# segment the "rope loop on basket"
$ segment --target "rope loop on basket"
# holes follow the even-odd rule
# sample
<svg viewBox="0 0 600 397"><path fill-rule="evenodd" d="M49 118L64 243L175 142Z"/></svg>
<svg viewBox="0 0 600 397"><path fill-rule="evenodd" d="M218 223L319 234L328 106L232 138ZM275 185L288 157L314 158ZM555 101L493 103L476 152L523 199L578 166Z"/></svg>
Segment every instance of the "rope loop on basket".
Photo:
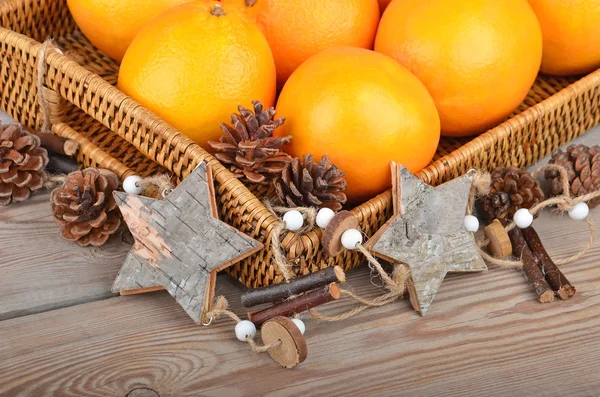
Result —
<svg viewBox="0 0 600 397"><path fill-rule="evenodd" d="M53 91L45 88L44 85L44 78L46 74L46 59L49 53L53 51L63 55L64 54L54 43L51 39L48 39L42 43L38 52L37 61L36 92L40 111L43 121L41 128L41 132L46 133L50 133L50 130L53 119L53 113L59 112L61 98L59 94L54 93L55 98L49 98L49 97ZM53 110L53 106L58 107Z"/></svg>
<svg viewBox="0 0 600 397"><path fill-rule="evenodd" d="M265 207L278 218L278 222L273 228L271 232L271 249L273 253L273 259L279 271L287 282L294 278L295 274L292 269L292 266L287 259L282 248L282 236L285 231L285 224L280 217L288 211L293 210L299 211L303 216L304 220L304 224L302 228L295 233L300 234L304 234L314 229L316 220L317 210L316 208L308 207L300 207L292 208L276 206L273 206L270 201L266 200L264 202Z"/></svg>

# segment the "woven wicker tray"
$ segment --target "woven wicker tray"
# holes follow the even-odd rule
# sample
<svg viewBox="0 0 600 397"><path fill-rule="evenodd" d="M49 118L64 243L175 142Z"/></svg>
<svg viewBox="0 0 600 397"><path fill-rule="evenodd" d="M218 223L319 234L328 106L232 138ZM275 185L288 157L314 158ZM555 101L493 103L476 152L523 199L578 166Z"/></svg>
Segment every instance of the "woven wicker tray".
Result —
<svg viewBox="0 0 600 397"><path fill-rule="evenodd" d="M229 272L248 287L265 286L283 279L271 262L270 233L278 221L251 192L209 154L169 125L115 88L118 65L95 49L77 28L69 13L65 0L8 0L0 3L0 44L1 67L0 108L25 125L39 129L42 123L36 87L37 67L42 42L51 36L65 55L52 51L44 55L43 95L49 106L53 133L80 141L78 160L87 166L97 166L110 169L123 178L132 174L146 175L169 171L183 178L201 161L209 161L215 172L216 190L221 218L244 232L265 243L266 248L252 257L230 268ZM461 175L471 168L490 169L499 165L527 166L596 125L600 122L600 69L584 77L561 77L539 76L524 102L508 120L476 138L442 139L433 162L418 174L421 179L434 185ZM316 230L304 235L289 233L283 238L283 246L297 273L304 274L337 264L347 270L361 263L359 254L347 252L337 257L330 257L320 247L321 230ZM389 190L351 211L360 219L361 230L370 236L386 221L391 212L391 194Z"/></svg>

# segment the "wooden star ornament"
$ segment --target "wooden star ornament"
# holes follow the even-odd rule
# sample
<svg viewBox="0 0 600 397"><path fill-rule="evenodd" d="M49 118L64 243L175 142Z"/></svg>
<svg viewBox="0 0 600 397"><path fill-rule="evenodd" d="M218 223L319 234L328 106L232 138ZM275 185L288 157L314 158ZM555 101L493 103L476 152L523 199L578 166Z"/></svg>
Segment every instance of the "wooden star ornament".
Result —
<svg viewBox="0 0 600 397"><path fill-rule="evenodd" d="M478 251L477 246L471 233L467 231L463 224L469 198L473 177L472 172L436 187L425 184L402 166L392 162L393 195L394 215L369 241L366 246L374 255L393 263L404 263L409 267L411 276L408 289L413 308L422 314L427 312L447 272L471 272L488 270Z"/></svg>
<svg viewBox="0 0 600 397"><path fill-rule="evenodd" d="M211 169L202 163L163 200L158 200L133 194L114 192L115 198L135 241L112 287L113 292L128 294L166 289L197 324L201 322L202 314L209 310L213 299L217 272L249 256L263 248L261 244L218 219Z"/></svg>

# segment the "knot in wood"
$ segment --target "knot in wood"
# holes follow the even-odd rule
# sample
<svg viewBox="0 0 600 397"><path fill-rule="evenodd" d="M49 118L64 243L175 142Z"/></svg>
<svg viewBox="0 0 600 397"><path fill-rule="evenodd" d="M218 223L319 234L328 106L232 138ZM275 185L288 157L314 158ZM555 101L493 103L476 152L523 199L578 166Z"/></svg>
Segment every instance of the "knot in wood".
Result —
<svg viewBox="0 0 600 397"><path fill-rule="evenodd" d="M126 396L127 397L160 397L160 394L153 390L148 388L138 388L130 391Z"/></svg>

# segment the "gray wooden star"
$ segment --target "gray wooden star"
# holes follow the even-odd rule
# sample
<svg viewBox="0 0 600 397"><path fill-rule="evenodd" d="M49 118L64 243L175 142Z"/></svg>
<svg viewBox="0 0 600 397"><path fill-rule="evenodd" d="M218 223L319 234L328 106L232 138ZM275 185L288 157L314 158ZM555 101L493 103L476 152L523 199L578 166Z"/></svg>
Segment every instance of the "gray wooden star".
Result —
<svg viewBox="0 0 600 397"><path fill-rule="evenodd" d="M115 191L115 197L125 220L135 240L135 244L126 259L111 290L125 294L138 293L162 289L166 289L184 309L195 322L201 322L202 313L210 310L210 305L213 299L217 272L262 249L263 245L219 220L213 188L212 173L205 163L201 163L192 173L163 200L157 200L141 196Z"/></svg>
<svg viewBox="0 0 600 397"><path fill-rule="evenodd" d="M412 174L403 166L392 163L394 216L370 239L366 246L374 255L394 263L405 263L410 268L411 280L409 287L410 298L414 308L422 314L427 312L447 272L470 272L488 270L478 251L472 235L465 228L463 224L474 174L470 173L434 188L424 183Z"/></svg>

